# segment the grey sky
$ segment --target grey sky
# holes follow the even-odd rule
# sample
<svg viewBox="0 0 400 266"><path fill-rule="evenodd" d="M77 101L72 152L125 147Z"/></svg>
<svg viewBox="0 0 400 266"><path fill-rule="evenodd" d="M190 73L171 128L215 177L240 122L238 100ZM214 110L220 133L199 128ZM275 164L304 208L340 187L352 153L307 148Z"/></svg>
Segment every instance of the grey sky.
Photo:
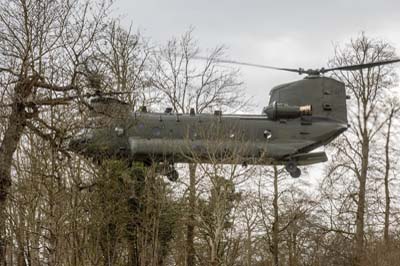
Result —
<svg viewBox="0 0 400 266"><path fill-rule="evenodd" d="M333 54L333 47L335 43L342 44L363 31L369 36L382 38L390 42L399 50L400 46L400 0L347 0L328 1L318 0L288 1L252 0L247 1L231 0L204 0L200 1L178 0L117 0L115 13L123 16L123 20L128 26L132 21L134 28L140 29L145 36L149 38L155 43L164 43L173 36L178 36L187 30L192 25L195 29L194 34L202 48L210 48L223 44L229 48L227 58L242 61L285 67L323 67ZM254 103L258 105L258 110L266 103L269 89L277 84L299 78L298 74L271 71L247 67L241 67L242 78L245 82L247 94L255 96Z"/></svg>

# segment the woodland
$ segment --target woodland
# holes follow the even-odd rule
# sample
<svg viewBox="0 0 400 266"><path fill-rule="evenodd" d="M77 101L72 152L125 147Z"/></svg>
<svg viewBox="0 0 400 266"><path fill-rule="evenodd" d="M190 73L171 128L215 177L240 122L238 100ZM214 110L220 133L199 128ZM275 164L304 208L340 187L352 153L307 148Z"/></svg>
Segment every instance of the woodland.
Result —
<svg viewBox="0 0 400 266"><path fill-rule="evenodd" d="M133 112L145 104L151 111L162 111L165 106L171 106L175 112L186 113L193 107L198 114L222 110L230 113L250 106L249 98L244 94L245 87L237 68L219 64L218 60L230 52L222 46L201 50L191 29L159 46L152 45L147 36L123 26L119 20L111 15L109 1L59 0L0 0L0 265L34 266L39 265L84 265L183 266L206 265L218 266L341 265L400 265L400 240L399 147L399 123L398 78L395 64L348 72L334 71L332 77L345 83L347 92L349 129L324 149L331 159L322 165L320 171L311 170L301 178L292 179L281 166L249 166L193 163L178 165L179 181L172 182L139 163L129 163L111 158L97 163L67 150L67 143L87 123L90 110L89 99L97 93L117 98L130 104ZM373 38L363 33L332 49L331 66L358 64L398 58L394 47L384 40ZM194 60L198 56L205 56L205 61Z"/></svg>

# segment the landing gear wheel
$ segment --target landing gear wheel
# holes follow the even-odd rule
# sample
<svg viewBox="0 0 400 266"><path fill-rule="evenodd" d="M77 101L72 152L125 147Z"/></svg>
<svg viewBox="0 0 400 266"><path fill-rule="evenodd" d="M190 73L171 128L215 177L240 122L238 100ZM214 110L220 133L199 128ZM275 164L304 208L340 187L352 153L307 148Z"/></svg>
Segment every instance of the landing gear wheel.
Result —
<svg viewBox="0 0 400 266"><path fill-rule="evenodd" d="M290 172L289 172L292 178L296 178L300 177L301 173L301 170L300 169L296 167L296 169L294 171Z"/></svg>
<svg viewBox="0 0 400 266"><path fill-rule="evenodd" d="M174 169L172 170L169 172L168 172L167 176L168 180L172 181L173 182L178 181L176 180L180 177L179 176L178 172Z"/></svg>
<svg viewBox="0 0 400 266"><path fill-rule="evenodd" d="M294 178L298 178L301 174L301 170L297 167L297 165L296 161L288 161L285 166L286 171Z"/></svg>
<svg viewBox="0 0 400 266"><path fill-rule="evenodd" d="M297 165L298 164L294 161L288 161L285 166L286 171L290 173L294 172L294 170L295 172L297 168L298 170Z"/></svg>

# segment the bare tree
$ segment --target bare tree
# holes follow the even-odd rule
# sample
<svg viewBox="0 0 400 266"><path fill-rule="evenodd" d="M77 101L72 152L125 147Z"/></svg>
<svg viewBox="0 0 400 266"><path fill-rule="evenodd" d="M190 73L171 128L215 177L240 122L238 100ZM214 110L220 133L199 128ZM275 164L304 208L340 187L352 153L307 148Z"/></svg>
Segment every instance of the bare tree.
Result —
<svg viewBox="0 0 400 266"><path fill-rule="evenodd" d="M205 243L206 246L196 252L200 264L219 265L233 265L240 255L238 248L242 238L235 233L236 219L238 215L237 209L241 200L241 193L236 191L236 187L246 181L252 174L254 168L244 168L239 165L243 160L239 154L244 145L229 149L222 137L228 131L219 129L219 125L211 124L206 126L215 130L207 130L206 137L201 137L204 142L204 150L199 154L193 151L192 160L197 165L199 178L204 186L203 192L199 197L194 212L197 228L199 232L198 238L201 243ZM207 158L208 163L206 165L200 158ZM198 135L204 136L199 128ZM215 124L220 124L216 120Z"/></svg>
<svg viewBox="0 0 400 266"><path fill-rule="evenodd" d="M335 172L340 168L348 171L348 173L356 178L358 182L355 201L357 206L355 221L356 226L354 250L354 263L361 266L364 255L364 232L366 208L367 186L368 178L372 171L371 166L371 151L374 140L382 129L387 118L382 116L380 112L385 95L390 92L386 90L392 87L395 81L395 72L388 66L370 68L365 70L346 72L335 72L334 76L344 82L353 100L350 109L350 121L351 127L348 133L335 143L335 147L338 149L340 160L336 162ZM347 65L393 59L395 55L394 49L387 43L382 41L371 39L363 34L356 39L351 41L344 49L337 48L335 57L331 62L332 65Z"/></svg>
<svg viewBox="0 0 400 266"><path fill-rule="evenodd" d="M238 70L219 66L218 61L224 54L224 47L217 47L211 51L204 61L195 59L200 54L200 50L192 35L192 30L190 30L179 39L173 39L169 41L167 45L155 53L153 65L154 69L153 73L150 79L153 87L162 92L164 100L161 103L172 105L174 112L188 113L192 107L196 113L201 113L218 109L225 109L233 108L238 109L244 106L246 99L241 88L242 84L238 79Z"/></svg>
<svg viewBox="0 0 400 266"><path fill-rule="evenodd" d="M397 102L393 102L390 107L390 108L387 120L387 126L385 140L385 161L384 178L385 200L384 223L384 240L386 245L389 246L389 239L390 241L389 233L390 219L391 205L390 207L391 202L390 187L389 189L390 183L390 173L392 169L391 164L391 158L390 153L391 151L392 129L393 120L395 115L399 112L400 108Z"/></svg>
<svg viewBox="0 0 400 266"><path fill-rule="evenodd" d="M260 214L259 224L260 230L263 234L263 242L266 247L265 261L269 261L273 265L297 265L302 262L299 256L300 241L309 242L308 236L301 236L301 232L307 230L308 226L306 217L309 215L312 204L308 197L302 190L302 184L297 183L290 185L286 172L274 165L272 169L262 168L257 187L258 191L257 204Z"/></svg>
<svg viewBox="0 0 400 266"><path fill-rule="evenodd" d="M116 97L130 104L134 110L138 101L142 101L152 103L150 98L142 99L143 89L149 85L145 78L145 73L149 71L147 64L149 56L149 50L145 41L139 32L133 33L132 25L127 31L122 27L118 21L112 21L105 29L102 35L102 42L97 42L95 53L92 57L94 63L97 71L100 75L102 79L102 91L114 92Z"/></svg>
<svg viewBox="0 0 400 266"><path fill-rule="evenodd" d="M245 232L245 246L244 248L246 253L244 262L245 261L244 265L249 266L254 265L254 258L256 247L255 236L259 221L260 216L259 209L255 202L257 202L256 196L255 196L250 192L246 192L248 193L243 193L240 206L239 207L240 215L243 221L243 225Z"/></svg>
<svg viewBox="0 0 400 266"><path fill-rule="evenodd" d="M212 51L205 62L200 62L195 59L200 53L198 46L193 38L191 29L179 39L171 39L166 46L161 48L160 51L155 53L153 65L154 69L151 78L151 85L159 91L163 97L162 104L172 105L174 112L188 113L192 107L197 114L215 109L230 108L243 106L244 100L241 88L242 83L237 80L238 71L219 67L217 59L221 57L224 51L223 47L218 47ZM187 259L186 266L195 265L194 235L195 221L195 215L193 212L196 208L196 164L189 164L189 195L188 199L189 209L187 220L187 251Z"/></svg>
<svg viewBox="0 0 400 266"><path fill-rule="evenodd" d="M11 184L11 171L13 155L18 146L22 135L26 128L44 138L50 140L51 138L46 131L50 130L57 132L57 128L51 128L39 115L42 110L50 106L63 105L66 101L76 99L86 93L82 88L82 65L92 52L92 47L98 38L106 17L108 7L105 2L57 1L14 0L10 1L1 1L2 7L0 14L0 45L1 53L0 64L1 84L3 88L1 112L6 116L6 126L0 141L0 209L4 211L6 198ZM0 240L0 245L1 261L4 257L4 241ZM1 232L4 232L4 217L2 214L2 221Z"/></svg>

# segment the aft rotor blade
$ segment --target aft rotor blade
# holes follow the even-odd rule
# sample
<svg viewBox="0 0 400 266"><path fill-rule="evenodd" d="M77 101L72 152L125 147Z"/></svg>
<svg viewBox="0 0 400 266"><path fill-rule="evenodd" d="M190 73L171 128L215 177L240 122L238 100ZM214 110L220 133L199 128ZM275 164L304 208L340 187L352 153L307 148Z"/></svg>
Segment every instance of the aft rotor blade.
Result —
<svg viewBox="0 0 400 266"><path fill-rule="evenodd" d="M391 60L381 61L368 63L353 65L347 66L343 66L326 69L321 69L321 73L325 73L331 71L339 70L346 71L352 71L361 69L370 68L383 65L396 63L400 62L400 59L395 59Z"/></svg>
<svg viewBox="0 0 400 266"><path fill-rule="evenodd" d="M282 68L264 65L237 61L232 60L228 60L211 58L203 57L199 56L195 56L194 59L205 60L211 60L215 62L221 63L232 64L248 66L261 68L266 69L277 70L284 71L293 72L301 74L304 72L301 72L304 70L300 69Z"/></svg>

